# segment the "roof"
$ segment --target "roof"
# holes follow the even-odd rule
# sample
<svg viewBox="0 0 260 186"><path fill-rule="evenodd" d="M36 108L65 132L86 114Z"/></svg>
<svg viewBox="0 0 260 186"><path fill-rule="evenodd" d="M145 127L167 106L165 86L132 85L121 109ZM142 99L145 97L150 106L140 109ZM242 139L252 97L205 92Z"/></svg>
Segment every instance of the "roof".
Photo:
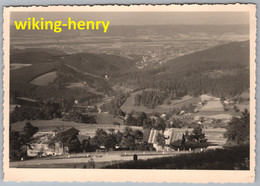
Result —
<svg viewBox="0 0 260 186"><path fill-rule="evenodd" d="M84 142L82 141L85 140L89 140L91 138L89 136L83 135L77 135L77 137L80 143Z"/></svg>
<svg viewBox="0 0 260 186"><path fill-rule="evenodd" d="M78 135L79 131L80 130L78 130L73 127L67 130L62 133L63 136L71 136Z"/></svg>
<svg viewBox="0 0 260 186"><path fill-rule="evenodd" d="M150 131L152 130L148 129L144 129L143 137L143 141L148 142L150 134Z"/></svg>

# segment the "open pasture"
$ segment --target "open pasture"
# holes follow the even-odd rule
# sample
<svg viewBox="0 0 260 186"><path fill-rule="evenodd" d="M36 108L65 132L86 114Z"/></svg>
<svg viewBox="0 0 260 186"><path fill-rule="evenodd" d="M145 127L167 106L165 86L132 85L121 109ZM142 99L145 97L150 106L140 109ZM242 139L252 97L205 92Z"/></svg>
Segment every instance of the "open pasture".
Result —
<svg viewBox="0 0 260 186"><path fill-rule="evenodd" d="M51 120L33 120L29 122L33 125L33 126L38 127L40 132L47 132L52 131L58 127L65 127L63 128L68 129L72 127L79 129L84 128L89 124L70 122L63 121L59 119L55 119ZM27 121L21 121L11 124L11 130L18 131L23 131L23 127L24 127Z"/></svg>
<svg viewBox="0 0 260 186"><path fill-rule="evenodd" d="M115 122L120 123L122 125L123 123L123 119L118 117L116 117L108 113L101 113L93 115L96 117L96 122L99 124L113 124Z"/></svg>
<svg viewBox="0 0 260 186"><path fill-rule="evenodd" d="M73 122L63 121L61 119L45 120L34 120L30 121L32 125L38 127L40 132L48 132L52 131L58 127L63 127L66 129L72 128L73 127L81 131L86 132L86 131L95 134L95 132L98 128L102 128L105 130L109 130L107 129L113 128L117 130L122 130L126 127L123 124L123 119L121 118L115 117L109 114L103 113L99 114L95 114L97 124L89 124ZM11 124L11 130L18 131L23 131L23 127L24 127L27 121L21 121ZM134 129L141 129L141 127L131 127ZM121 125L115 125L112 123L116 122L120 124Z"/></svg>
<svg viewBox="0 0 260 186"><path fill-rule="evenodd" d="M26 67L13 70L10 73L11 83L19 82L28 83L32 81L32 80L45 74L56 70L57 68L57 63L53 62L46 62L48 63L43 63L35 64Z"/></svg>
<svg viewBox="0 0 260 186"><path fill-rule="evenodd" d="M39 86L46 86L53 82L57 77L57 71L51 71L53 72L49 72L38 77L32 80L31 83Z"/></svg>
<svg viewBox="0 0 260 186"><path fill-rule="evenodd" d="M205 105L200 109L200 111L205 112L222 112L224 109L224 107L220 100L220 98L215 97L207 95L201 95L201 100L204 101L202 102L207 101Z"/></svg>

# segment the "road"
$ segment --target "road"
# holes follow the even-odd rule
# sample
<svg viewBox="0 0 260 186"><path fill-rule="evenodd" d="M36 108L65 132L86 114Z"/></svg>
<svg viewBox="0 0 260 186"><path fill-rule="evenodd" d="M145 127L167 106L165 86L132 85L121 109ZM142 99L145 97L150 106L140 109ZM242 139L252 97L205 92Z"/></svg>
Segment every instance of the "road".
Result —
<svg viewBox="0 0 260 186"><path fill-rule="evenodd" d="M22 161L10 162L10 167L23 168L70 168L81 167L85 166L89 169L89 165L92 160L95 162L95 166L96 168L100 168L106 165L111 165L111 164L125 161L129 161L133 160L133 154L135 153L122 153L121 151L119 155L119 153L117 154L113 153L111 154L107 153L99 154L90 154L90 156L82 157L63 157L55 157L41 158ZM138 159L140 160L144 160L154 158L158 158L165 157L174 156L185 153L189 153L188 151L185 151L181 152L165 152L155 153L151 154L151 153L148 154L140 152L138 154Z"/></svg>

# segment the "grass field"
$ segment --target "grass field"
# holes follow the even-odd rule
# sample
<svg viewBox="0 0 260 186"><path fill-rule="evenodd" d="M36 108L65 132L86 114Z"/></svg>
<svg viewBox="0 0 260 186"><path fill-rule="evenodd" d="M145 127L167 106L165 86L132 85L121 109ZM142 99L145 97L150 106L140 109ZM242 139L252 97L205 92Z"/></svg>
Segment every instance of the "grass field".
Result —
<svg viewBox="0 0 260 186"><path fill-rule="evenodd" d="M34 79L49 72L55 71L57 67L57 64L54 62L46 62L48 63L43 63L35 64L26 67L13 70L10 72L11 84L15 83L16 82L26 82L28 83Z"/></svg>
<svg viewBox="0 0 260 186"><path fill-rule="evenodd" d="M63 121L59 119L55 119L51 120L36 120L30 121L32 125L38 127L39 129L39 131L43 132L52 131L58 127L63 127L67 129L74 127L78 129L82 129L87 128L88 124L79 123L73 122L69 122ZM17 131L22 131L27 121L21 121L19 122L18 122L11 124L11 129Z"/></svg>
<svg viewBox="0 0 260 186"><path fill-rule="evenodd" d="M96 122L99 124L105 124L105 125L109 124L113 124L115 122L120 123L122 126L123 122L123 119L121 118L119 118L107 113L101 113L99 114L94 114L96 118Z"/></svg>
<svg viewBox="0 0 260 186"><path fill-rule="evenodd" d="M64 127L66 131L68 129L69 129L73 127L79 130L83 133L87 135L92 137L94 136L97 129L101 128L105 130L113 129L117 130L122 131L125 129L125 125L123 125L122 119L113 116L109 114L101 113L103 114L96 114L96 117L98 124L88 124L72 122L62 121L61 119L45 120L36 120L30 121L32 125L37 127L39 128L39 132L50 132L54 130L58 127ZM11 130L16 131L23 131L23 129L27 121L22 121L11 124ZM140 127L134 126L130 126L135 130L142 130L142 128ZM113 122L115 121L121 124L120 125L114 125Z"/></svg>
<svg viewBox="0 0 260 186"><path fill-rule="evenodd" d="M209 111L209 112L211 111L220 112L224 110L224 107L219 100L217 101L213 100L215 101L209 101L199 110L202 111Z"/></svg>
<svg viewBox="0 0 260 186"><path fill-rule="evenodd" d="M51 71L53 72L49 72L38 77L32 80L31 83L37 85L42 86L46 86L53 82L57 77L57 71Z"/></svg>

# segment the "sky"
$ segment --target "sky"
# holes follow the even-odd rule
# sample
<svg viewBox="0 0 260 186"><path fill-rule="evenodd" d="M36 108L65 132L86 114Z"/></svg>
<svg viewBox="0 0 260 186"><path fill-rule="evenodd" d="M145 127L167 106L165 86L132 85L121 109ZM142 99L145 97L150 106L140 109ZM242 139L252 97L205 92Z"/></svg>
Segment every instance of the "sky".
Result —
<svg viewBox="0 0 260 186"><path fill-rule="evenodd" d="M110 21L110 25L167 25L172 24L185 25L189 24L196 25L220 25L243 24L249 24L249 12L85 12L87 13L81 12L11 12L11 25L13 25L15 21L23 21L30 17L34 17L39 20L42 16L46 21L49 20L55 21L56 20L67 21L68 17L71 17L75 21Z"/></svg>

